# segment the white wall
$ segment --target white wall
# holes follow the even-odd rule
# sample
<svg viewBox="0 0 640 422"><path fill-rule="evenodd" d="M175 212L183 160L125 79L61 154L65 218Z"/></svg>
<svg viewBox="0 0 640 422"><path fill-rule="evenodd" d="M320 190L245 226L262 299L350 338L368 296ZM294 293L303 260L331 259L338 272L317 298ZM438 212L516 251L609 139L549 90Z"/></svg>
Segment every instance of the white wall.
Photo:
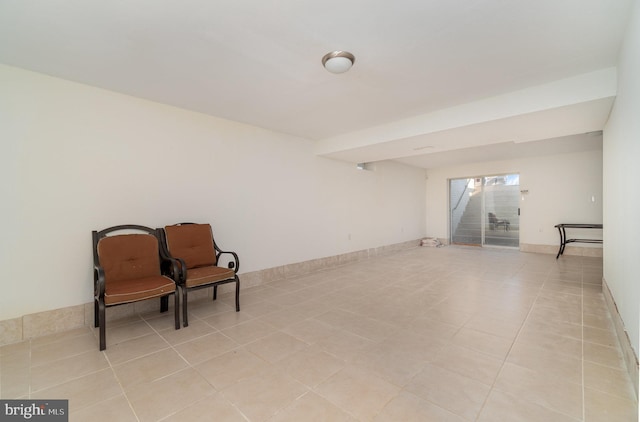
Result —
<svg viewBox="0 0 640 422"><path fill-rule="evenodd" d="M156 227L183 221L212 222L218 243L225 249L237 251L241 258L241 273L420 238L425 234L424 170L389 162L376 163L376 171L357 171L353 165L314 156L310 141L0 65L0 181L3 229L1 238L2 290L0 297L0 320L92 301L91 230L119 224L140 224Z"/></svg>
<svg viewBox="0 0 640 422"><path fill-rule="evenodd" d="M602 150L592 150L578 153L562 154L513 160L489 162L432 169L427 171L427 236L449 239L448 226L448 179L499 174L520 173L520 189L529 191L520 202L521 213L520 220L520 243L539 245L559 245L559 235L554 226L559 223L602 223ZM602 236L601 231L590 232L588 236ZM591 202L591 196L595 196L595 202ZM578 246L589 246L584 243Z"/></svg>
<svg viewBox="0 0 640 422"><path fill-rule="evenodd" d="M604 132L604 187L605 191L604 218L605 229L604 274L637 356L640 349L639 322L640 314L640 200L638 193L638 184L640 180L640 79L640 3L636 1L631 15L618 65L618 94L611 114Z"/></svg>

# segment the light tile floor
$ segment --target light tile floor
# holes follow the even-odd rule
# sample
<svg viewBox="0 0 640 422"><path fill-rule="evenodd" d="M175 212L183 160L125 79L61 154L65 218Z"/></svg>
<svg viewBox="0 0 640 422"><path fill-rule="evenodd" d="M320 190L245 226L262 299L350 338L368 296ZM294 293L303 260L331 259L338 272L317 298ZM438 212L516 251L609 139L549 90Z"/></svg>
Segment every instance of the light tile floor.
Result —
<svg viewBox="0 0 640 422"><path fill-rule="evenodd" d="M554 256L522 253L510 250L447 247L414 249L241 291L241 313L234 312L232 296L225 294L216 301L200 300L190 303L190 327L173 330L172 314L151 314L108 323L106 352L99 352L95 329L86 328L0 347L0 394L2 398L70 399L71 421L441 421L637 421L637 402L601 291L602 259L565 256L556 261Z"/></svg>

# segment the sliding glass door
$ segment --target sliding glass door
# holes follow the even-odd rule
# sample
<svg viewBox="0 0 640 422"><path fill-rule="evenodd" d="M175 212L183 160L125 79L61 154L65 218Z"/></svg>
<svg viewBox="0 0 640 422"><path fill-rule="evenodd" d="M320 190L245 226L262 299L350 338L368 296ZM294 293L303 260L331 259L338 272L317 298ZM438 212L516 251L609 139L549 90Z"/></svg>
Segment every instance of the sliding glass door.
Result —
<svg viewBox="0 0 640 422"><path fill-rule="evenodd" d="M514 174L510 175L487 176L483 178L484 219L485 219L483 239L485 245L519 247L519 203L520 199L519 190L519 175Z"/></svg>
<svg viewBox="0 0 640 422"><path fill-rule="evenodd" d="M519 247L519 174L509 174L507 175L496 175L450 180L449 187L450 239L452 244L500 246Z"/></svg>

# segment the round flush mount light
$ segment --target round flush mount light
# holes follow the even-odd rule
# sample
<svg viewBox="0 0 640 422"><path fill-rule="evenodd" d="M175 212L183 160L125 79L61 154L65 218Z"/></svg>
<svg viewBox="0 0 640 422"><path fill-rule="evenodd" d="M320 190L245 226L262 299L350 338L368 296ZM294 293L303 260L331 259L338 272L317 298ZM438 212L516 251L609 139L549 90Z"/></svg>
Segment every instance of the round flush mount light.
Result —
<svg viewBox="0 0 640 422"><path fill-rule="evenodd" d="M323 66L330 72L336 74L343 73L347 71L351 68L355 61L355 56L349 52L343 51L334 51L325 55L322 59Z"/></svg>

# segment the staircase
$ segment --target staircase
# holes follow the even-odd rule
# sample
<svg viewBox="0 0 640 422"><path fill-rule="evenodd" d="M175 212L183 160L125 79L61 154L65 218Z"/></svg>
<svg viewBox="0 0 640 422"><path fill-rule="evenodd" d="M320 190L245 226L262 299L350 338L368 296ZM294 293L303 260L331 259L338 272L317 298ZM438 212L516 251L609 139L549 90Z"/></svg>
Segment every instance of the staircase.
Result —
<svg viewBox="0 0 640 422"><path fill-rule="evenodd" d="M480 216L481 210L481 196L479 192L470 197L465 209L452 237L452 242L459 244L481 244L481 220Z"/></svg>

